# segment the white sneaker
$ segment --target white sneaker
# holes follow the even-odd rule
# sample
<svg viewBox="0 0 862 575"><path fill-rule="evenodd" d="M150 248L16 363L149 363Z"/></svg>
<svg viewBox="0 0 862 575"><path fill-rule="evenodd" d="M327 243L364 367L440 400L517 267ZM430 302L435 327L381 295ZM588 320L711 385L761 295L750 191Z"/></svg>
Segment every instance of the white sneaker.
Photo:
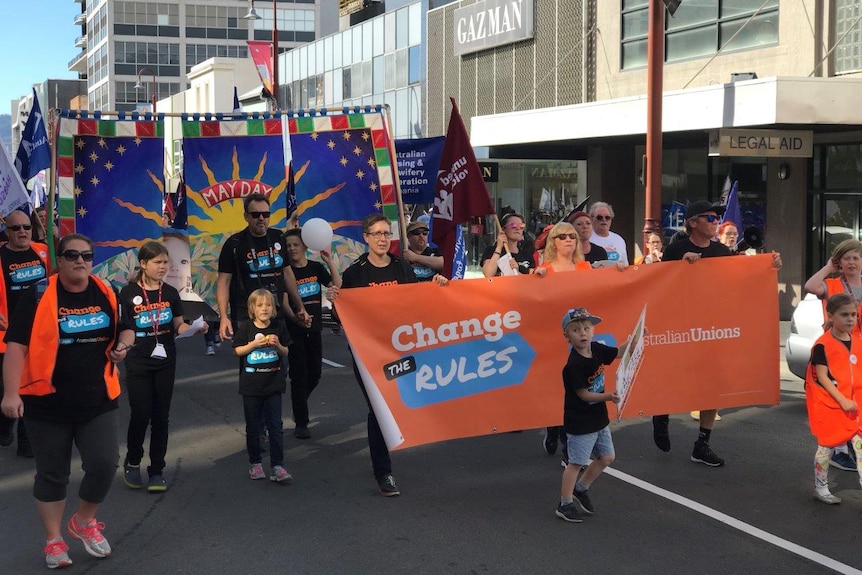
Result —
<svg viewBox="0 0 862 575"><path fill-rule="evenodd" d="M212 345L208 345L206 349L206 355L209 356L214 356L215 354L215 350L213 346Z"/></svg>

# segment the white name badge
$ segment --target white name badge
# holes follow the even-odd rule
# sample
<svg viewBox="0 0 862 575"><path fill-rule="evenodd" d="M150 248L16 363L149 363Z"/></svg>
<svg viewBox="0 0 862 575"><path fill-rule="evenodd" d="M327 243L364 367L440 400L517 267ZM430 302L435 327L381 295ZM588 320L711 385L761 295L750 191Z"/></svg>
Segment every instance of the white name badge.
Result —
<svg viewBox="0 0 862 575"><path fill-rule="evenodd" d="M157 343L154 348L151 354L151 358L163 359L167 358L166 352L163 343Z"/></svg>

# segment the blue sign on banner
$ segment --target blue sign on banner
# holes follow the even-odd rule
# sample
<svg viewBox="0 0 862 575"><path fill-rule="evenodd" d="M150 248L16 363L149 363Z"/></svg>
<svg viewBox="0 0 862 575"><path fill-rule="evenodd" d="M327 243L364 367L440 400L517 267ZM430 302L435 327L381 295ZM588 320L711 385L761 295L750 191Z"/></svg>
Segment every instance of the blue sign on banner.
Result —
<svg viewBox="0 0 862 575"><path fill-rule="evenodd" d="M445 140L443 136L430 138L395 140L395 146L402 199L404 203L415 204L430 204L434 201L437 172Z"/></svg>

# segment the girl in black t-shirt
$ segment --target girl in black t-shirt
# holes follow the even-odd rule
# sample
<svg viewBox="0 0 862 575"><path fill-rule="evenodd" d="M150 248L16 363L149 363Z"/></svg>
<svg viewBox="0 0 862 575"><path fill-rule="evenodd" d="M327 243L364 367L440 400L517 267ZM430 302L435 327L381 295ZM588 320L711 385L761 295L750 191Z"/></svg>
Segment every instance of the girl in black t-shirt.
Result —
<svg viewBox="0 0 862 575"><path fill-rule="evenodd" d="M271 292L265 289L257 289L251 293L248 299L248 314L250 319L239 326L232 342L236 355L240 357L239 392L243 397L250 479L257 480L266 478L262 465L260 434L266 425L270 441L270 459L271 469L270 480L276 482L289 482L293 479L284 466L284 450L282 420L282 397L287 388L281 359L288 354L288 349L291 339L283 322L276 320L276 310L275 299Z"/></svg>
<svg viewBox="0 0 862 575"><path fill-rule="evenodd" d="M121 324L120 348L127 346L125 382L131 411L127 435L127 453L124 463L124 482L130 489L141 489L143 485L140 469L146 432L150 426L149 464L147 490L151 492L163 492L168 488L163 475L168 438L168 422L175 377L176 359L174 336L185 332L192 327L184 322L182 304L177 290L163 281L169 266L168 250L162 243L148 242L139 249L140 268L134 280L122 289L120 294ZM208 328L204 323L203 332Z"/></svg>

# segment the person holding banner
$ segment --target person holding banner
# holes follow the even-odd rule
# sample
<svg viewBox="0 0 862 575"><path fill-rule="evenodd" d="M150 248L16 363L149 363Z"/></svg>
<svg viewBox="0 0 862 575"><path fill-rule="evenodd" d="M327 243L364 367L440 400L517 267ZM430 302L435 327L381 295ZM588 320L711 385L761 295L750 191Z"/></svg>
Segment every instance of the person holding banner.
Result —
<svg viewBox="0 0 862 575"><path fill-rule="evenodd" d="M688 231L688 236L671 243L664 252L662 261L666 262L683 260L693 264L703 258L730 256L732 252L724 245L714 240L719 224L719 218L726 208L701 199L688 206L685 213L685 227ZM725 460L714 453L709 444L717 413L717 409L700 410L700 426L697 439L690 458L692 462L701 463L711 467L724 466ZM659 449L666 452L670 451L669 422L669 415L656 415L652 417L654 442ZM773 267L780 269L782 264L780 254L773 252Z"/></svg>
<svg viewBox="0 0 862 575"><path fill-rule="evenodd" d="M862 365L855 359L862 353L862 349L857 330L858 304L852 295L840 292L830 297L826 303L827 319L826 331L814 344L805 379L805 394L811 432L817 439L818 447L814 456L815 479L815 499L828 504L838 504L842 500L830 492L828 482L828 469L833 457L836 445L843 446L850 441L858 454L862 449L862 438L859 434L858 407L853 388L859 389L855 382L862 380ZM860 479L862 483L862 468L858 468Z"/></svg>
<svg viewBox="0 0 862 575"><path fill-rule="evenodd" d="M364 218L362 226L364 239L368 246L368 252L360 256L342 275L342 289L362 287L378 287L409 283L414 283L418 281L409 262L389 253L392 238L391 225L387 217L380 213L374 213ZM367 420L367 432L373 472L381 494L386 497L399 496L400 492L392 474L391 460L388 448L373 409L354 355L353 370L369 408ZM449 279L437 273L432 280L440 286L447 285Z"/></svg>
<svg viewBox="0 0 862 575"><path fill-rule="evenodd" d="M841 293L845 293L853 297L857 305L857 325L854 331L860 336L860 323L862 316L862 242L852 238L843 241L835 247L828 262L804 284L804 290L817 296L823 303L824 325L829 321L826 306L827 301L831 296ZM831 459L832 466L847 471L857 471L856 459L851 451L852 445L848 444L835 447Z"/></svg>
<svg viewBox="0 0 862 575"><path fill-rule="evenodd" d="M563 335L572 348L562 374L565 389L564 410L564 428L566 435L566 465L561 482L560 502L555 511L555 515L568 522L582 522L584 517L596 513L588 492L595 479L615 460L614 448L609 426L609 417L606 402L620 403L619 393L605 390L605 365L610 365L616 358L624 355L630 342L626 341L619 349L593 341L594 327L603 320L582 307L568 310L562 319Z"/></svg>
<svg viewBox="0 0 862 575"><path fill-rule="evenodd" d="M281 231L268 228L271 213L269 199L264 194L254 193L243 198L244 217L248 225L246 229L228 238L223 246L219 257L216 293L220 322L219 335L222 340L230 339L244 316L249 295L257 288L269 289L276 298L276 305L281 306L277 311L286 314L289 320L293 318L294 313L284 300L286 293L297 309L296 314L306 322L310 319L304 308L291 267L286 260Z"/></svg>
<svg viewBox="0 0 862 575"><path fill-rule="evenodd" d="M532 273L535 267L534 251L531 246L524 246L524 232L526 225L522 216L513 212L508 212L501 218L500 223L502 230L498 233L496 243L485 249L481 262L482 272L486 278L503 275L498 266L499 261L504 255L504 249L510 257L509 264L515 275Z"/></svg>
<svg viewBox="0 0 862 575"><path fill-rule="evenodd" d="M589 214L582 211L577 211L568 219L573 225L577 232L580 240L580 247L586 261L592 264L608 260L608 254L604 248L590 241L593 234L593 229L592 220Z"/></svg>
<svg viewBox="0 0 862 575"><path fill-rule="evenodd" d="M432 280L435 275L443 272L444 259L439 250L428 245L429 229L428 224L420 220L408 224L407 231L408 249L404 251L404 258L412 264L414 272L419 282Z"/></svg>

